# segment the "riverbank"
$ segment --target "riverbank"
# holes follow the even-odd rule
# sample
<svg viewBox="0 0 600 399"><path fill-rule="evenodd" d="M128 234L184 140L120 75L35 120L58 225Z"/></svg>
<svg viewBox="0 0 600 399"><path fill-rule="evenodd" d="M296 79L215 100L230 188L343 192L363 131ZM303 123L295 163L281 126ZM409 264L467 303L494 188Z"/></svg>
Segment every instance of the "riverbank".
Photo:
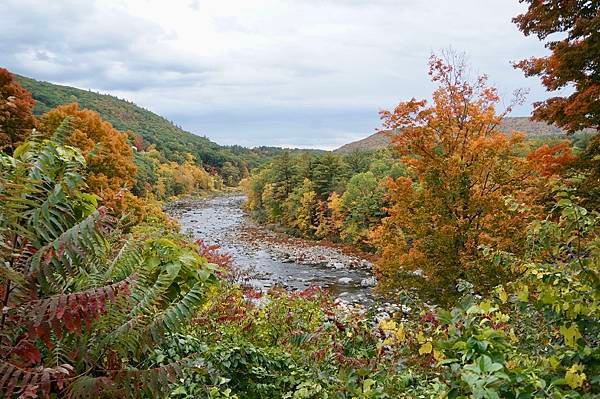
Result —
<svg viewBox="0 0 600 399"><path fill-rule="evenodd" d="M179 221L183 230L211 245L219 245L223 250L231 255L236 269L247 276L246 282L255 288L264 289L279 285L291 290L305 289L311 286L317 286L328 290L338 299L352 303L369 301L372 296L371 290L376 281L371 272L372 264L370 259L341 249L327 243L321 243L289 236L270 230L251 221L242 210L244 196L234 193L200 199L183 199L167 205L165 208L168 213Z"/></svg>

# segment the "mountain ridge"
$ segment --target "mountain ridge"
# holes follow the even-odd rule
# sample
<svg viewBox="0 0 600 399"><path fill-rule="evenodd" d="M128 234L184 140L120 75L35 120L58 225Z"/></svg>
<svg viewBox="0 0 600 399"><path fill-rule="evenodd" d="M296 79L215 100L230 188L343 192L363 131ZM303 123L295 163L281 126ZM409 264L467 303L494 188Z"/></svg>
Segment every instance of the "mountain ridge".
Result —
<svg viewBox="0 0 600 399"><path fill-rule="evenodd" d="M543 122L534 121L527 117L505 117L498 130L506 132L517 131L523 132L527 138L535 139L536 138L546 138L566 135L565 131L555 126L547 124ZM390 143L389 130L385 130L374 133L362 139L348 143L332 151L343 154L352 152L358 150L375 150L387 147ZM592 128L583 131L583 133L593 132Z"/></svg>

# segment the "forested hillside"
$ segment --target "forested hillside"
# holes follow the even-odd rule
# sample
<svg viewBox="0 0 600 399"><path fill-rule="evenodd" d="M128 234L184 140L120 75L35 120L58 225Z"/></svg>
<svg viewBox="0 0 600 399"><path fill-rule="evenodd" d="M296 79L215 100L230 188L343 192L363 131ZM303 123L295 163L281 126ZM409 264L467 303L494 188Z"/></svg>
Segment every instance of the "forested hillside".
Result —
<svg viewBox="0 0 600 399"><path fill-rule="evenodd" d="M222 146L205 137L194 134L184 130L168 120L131 102L111 95L40 81L23 76L15 75L16 80L31 93L35 100L34 115L39 116L57 106L76 102L83 108L97 112L103 119L109 122L119 131L130 131L140 136L143 142L138 142L139 146L145 148L152 144L168 160L182 164L186 159L186 154L190 152L205 168L217 170L226 183L236 184L241 178L247 175L248 171L274 156L282 152L281 148L264 146L251 149L239 146ZM291 150L300 152L305 150Z"/></svg>

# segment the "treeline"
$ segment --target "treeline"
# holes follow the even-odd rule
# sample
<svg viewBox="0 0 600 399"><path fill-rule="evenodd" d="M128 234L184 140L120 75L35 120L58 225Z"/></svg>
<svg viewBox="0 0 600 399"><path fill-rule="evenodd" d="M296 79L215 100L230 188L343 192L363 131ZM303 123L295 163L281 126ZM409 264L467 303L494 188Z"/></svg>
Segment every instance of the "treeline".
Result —
<svg viewBox="0 0 600 399"><path fill-rule="evenodd" d="M258 170L248 179L244 180L242 184L248 196L247 206L254 218L262 222L279 224L288 228L290 232L306 237L346 242L362 246L366 248L370 247L369 232L377 225L386 214L385 207L385 189L380 183L388 178L395 179L408 173L406 169L396 154L390 150L358 151L345 155L338 155L333 153L296 155L286 152L276 158L269 164Z"/></svg>

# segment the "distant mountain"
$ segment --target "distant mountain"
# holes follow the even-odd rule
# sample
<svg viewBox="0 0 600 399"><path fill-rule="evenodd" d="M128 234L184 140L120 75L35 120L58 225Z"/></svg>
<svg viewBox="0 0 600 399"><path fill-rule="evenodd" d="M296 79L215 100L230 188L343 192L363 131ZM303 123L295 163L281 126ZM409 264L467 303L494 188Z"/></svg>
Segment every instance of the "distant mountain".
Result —
<svg viewBox="0 0 600 399"><path fill-rule="evenodd" d="M350 153L354 151L367 150L376 150L384 148L388 146L391 142L390 135L391 131L386 130L377 132L363 139L358 140L344 145L334 150L335 153L342 153L340 154Z"/></svg>
<svg viewBox="0 0 600 399"><path fill-rule="evenodd" d="M519 131L525 133L526 137L531 138L540 138L564 135L566 133L558 127L541 122L533 121L527 117L506 117L498 129L504 132ZM355 141L344 145L333 151L339 153L348 153L357 150L373 150L385 148L390 144L390 131L380 131L360 140ZM594 130L588 129L584 133L592 133Z"/></svg>

